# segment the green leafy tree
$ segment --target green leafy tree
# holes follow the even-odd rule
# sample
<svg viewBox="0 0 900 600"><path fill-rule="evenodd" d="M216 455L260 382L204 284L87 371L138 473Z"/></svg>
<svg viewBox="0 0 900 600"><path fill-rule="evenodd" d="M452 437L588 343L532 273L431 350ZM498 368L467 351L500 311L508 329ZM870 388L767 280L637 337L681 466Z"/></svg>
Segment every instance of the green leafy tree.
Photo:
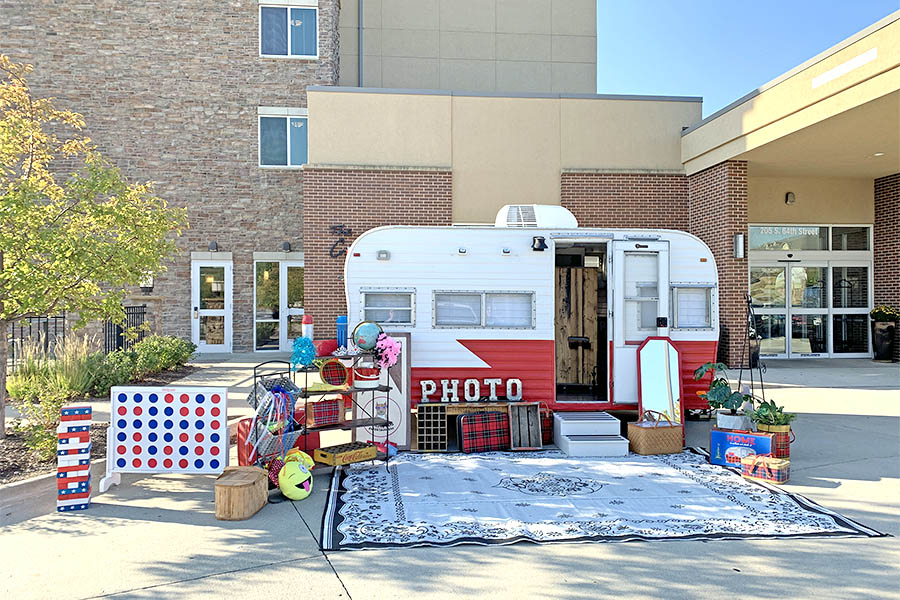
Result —
<svg viewBox="0 0 900 600"><path fill-rule="evenodd" d="M165 270L161 263L175 252L174 239L187 224L185 209L168 207L165 201L155 196L150 183L128 183L117 169L102 157L89 138L81 134L85 123L79 114L56 108L51 99L33 97L26 80L33 67L12 62L0 54L0 437L5 435L6 384L9 325L22 319L65 311L78 313L77 327L90 319L105 318L124 322L123 299L129 288L139 283L144 276Z"/></svg>

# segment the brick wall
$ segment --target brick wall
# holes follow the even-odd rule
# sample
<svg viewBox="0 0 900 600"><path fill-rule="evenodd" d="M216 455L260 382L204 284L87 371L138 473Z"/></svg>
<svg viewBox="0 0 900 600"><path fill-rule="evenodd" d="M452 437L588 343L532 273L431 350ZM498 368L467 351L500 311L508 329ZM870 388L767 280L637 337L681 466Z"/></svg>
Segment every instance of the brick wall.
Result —
<svg viewBox="0 0 900 600"><path fill-rule="evenodd" d="M887 304L900 309L900 172L875 180L874 195L874 206L875 218L873 232L874 263L873 267L874 285L874 301L876 305ZM894 360L900 360L900 333L895 328Z"/></svg>
<svg viewBox="0 0 900 600"><path fill-rule="evenodd" d="M688 229L688 196L687 179L684 175L664 174L632 174L563 172L561 176L561 205L573 213L581 227L624 227Z"/></svg>
<svg viewBox="0 0 900 600"><path fill-rule="evenodd" d="M88 134L130 180L155 180L157 193L172 205L186 206L191 227L178 242L182 253L156 281L154 295L161 297L163 332L190 337L190 251L206 251L209 242L215 240L221 250L234 253L234 350L252 350L253 251L278 251L285 240L299 250L302 246L303 173L299 170L265 170L258 168L257 106L306 107L306 85L336 83L338 75L338 0L319 0L319 60L259 58L259 5L256 0L163 2L102 0L90 3L0 0L0 50L16 60L36 65L31 80L36 95L57 97L59 105L84 114Z"/></svg>
<svg viewBox="0 0 900 600"><path fill-rule="evenodd" d="M346 314L343 271L346 254L341 251L362 233L375 227L387 225L450 225L452 213L452 177L449 170L375 170L322 168L308 167L305 171L305 198L303 222L305 277L305 313L313 316L317 339L335 336L335 317ZM330 228L340 226L353 232L341 236ZM345 240L344 244L334 245L342 236ZM339 257L331 256L332 248Z"/></svg>
<svg viewBox="0 0 900 600"><path fill-rule="evenodd" d="M735 367L740 363L742 352L745 348L747 275L748 271L747 259L733 259L733 235L737 233L747 233L747 213L748 207L747 184L747 161L726 161L688 177L689 204L689 231L702 239L711 249L715 258L719 274L719 311L720 333L719 360Z"/></svg>

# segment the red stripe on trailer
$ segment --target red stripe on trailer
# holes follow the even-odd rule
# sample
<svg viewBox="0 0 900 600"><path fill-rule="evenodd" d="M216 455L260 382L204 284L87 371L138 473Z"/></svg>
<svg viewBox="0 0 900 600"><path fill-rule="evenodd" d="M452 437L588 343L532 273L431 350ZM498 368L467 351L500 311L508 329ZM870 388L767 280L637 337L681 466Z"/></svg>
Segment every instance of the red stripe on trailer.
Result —
<svg viewBox="0 0 900 600"><path fill-rule="evenodd" d="M714 374L710 373L700 381L695 381L693 375L697 368L708 362L716 361L718 341L687 341L671 340L673 344L679 352L680 372L683 396L682 403L685 410L704 410L709 408L708 403L697 395L697 391L707 391Z"/></svg>
<svg viewBox="0 0 900 600"><path fill-rule="evenodd" d="M412 405L420 404L422 395L421 380L433 380L437 386L437 392L430 399L440 401L441 379L456 379L460 382L457 391L460 400L464 402L464 380L469 379L478 379L481 387L481 395L487 396L490 390L484 383L485 378L501 378L504 383L496 388L498 399L502 401L506 392L505 381L514 378L522 381L523 401L555 403L555 387L554 340L456 340L462 345L486 363L489 367L412 367Z"/></svg>

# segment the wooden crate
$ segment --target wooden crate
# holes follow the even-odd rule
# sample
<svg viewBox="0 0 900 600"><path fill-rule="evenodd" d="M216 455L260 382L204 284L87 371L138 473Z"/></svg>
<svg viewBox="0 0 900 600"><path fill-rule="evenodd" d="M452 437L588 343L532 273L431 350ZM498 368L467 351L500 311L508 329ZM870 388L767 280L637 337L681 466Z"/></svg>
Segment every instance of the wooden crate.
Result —
<svg viewBox="0 0 900 600"><path fill-rule="evenodd" d="M520 403L510 403L508 407L510 420L510 446L512 450L534 450L542 448L540 409L539 403Z"/></svg>
<svg viewBox="0 0 900 600"><path fill-rule="evenodd" d="M352 442L316 449L314 452L314 460L321 463L336 466L344 465L358 462L362 462L376 458L377 450L374 445L361 442Z"/></svg>
<svg viewBox="0 0 900 600"><path fill-rule="evenodd" d="M416 431L418 452L444 452L448 451L447 410L447 404L426 403L417 405L417 426Z"/></svg>
<svg viewBox="0 0 900 600"><path fill-rule="evenodd" d="M247 520L268 503L267 475L265 470L250 466L231 466L225 468L224 473L217 478L214 485L215 505L215 517L220 520Z"/></svg>

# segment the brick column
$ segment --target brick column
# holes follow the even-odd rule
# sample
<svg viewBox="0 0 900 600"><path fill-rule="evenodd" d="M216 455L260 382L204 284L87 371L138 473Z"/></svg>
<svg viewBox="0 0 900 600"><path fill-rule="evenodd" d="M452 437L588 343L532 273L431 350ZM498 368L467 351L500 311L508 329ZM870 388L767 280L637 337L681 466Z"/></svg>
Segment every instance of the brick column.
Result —
<svg viewBox="0 0 900 600"><path fill-rule="evenodd" d="M874 305L886 304L900 309L900 172L874 180L874 212L873 245L874 263L873 267L874 287ZM895 328L894 361L900 360L900 342L897 338L898 334Z"/></svg>
<svg viewBox="0 0 900 600"><path fill-rule="evenodd" d="M313 316L316 338L329 338L335 336L335 318L346 313L343 272L347 248L359 235L372 228L388 225L450 225L452 216L452 176L450 170L389 170L343 169L312 166L305 168L304 183L303 229L305 276L305 313ZM351 325L359 319L348 315Z"/></svg>
<svg viewBox="0 0 900 600"><path fill-rule="evenodd" d="M727 161L688 176L689 212L690 232L701 238L711 249L716 261L719 275L719 319L720 329L719 360L733 367L739 365L744 341L748 268L747 258L733 259L733 235L737 233L747 233L748 207L747 182L747 161Z"/></svg>

